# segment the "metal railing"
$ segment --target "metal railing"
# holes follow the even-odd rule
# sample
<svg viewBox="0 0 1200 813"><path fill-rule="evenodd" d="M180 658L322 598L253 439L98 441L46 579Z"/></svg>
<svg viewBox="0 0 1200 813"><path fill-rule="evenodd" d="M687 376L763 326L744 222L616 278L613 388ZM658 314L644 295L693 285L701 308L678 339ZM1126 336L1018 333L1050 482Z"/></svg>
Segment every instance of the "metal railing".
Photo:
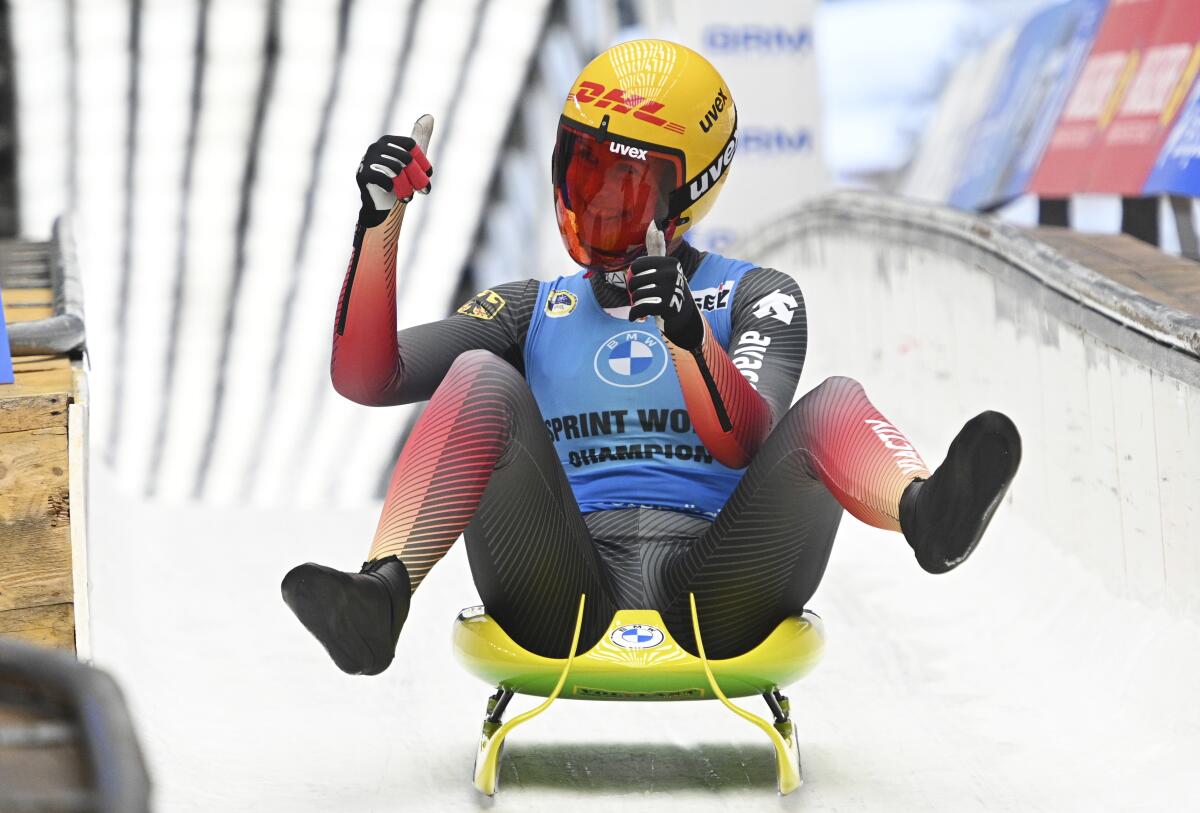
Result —
<svg viewBox="0 0 1200 813"><path fill-rule="evenodd" d="M52 288L54 314L46 318L7 325L12 355L64 354L82 350L86 339L84 323L82 287L75 250L73 228L69 217L63 216L56 219L51 240L45 243L15 240L0 243L0 289L30 288Z"/></svg>

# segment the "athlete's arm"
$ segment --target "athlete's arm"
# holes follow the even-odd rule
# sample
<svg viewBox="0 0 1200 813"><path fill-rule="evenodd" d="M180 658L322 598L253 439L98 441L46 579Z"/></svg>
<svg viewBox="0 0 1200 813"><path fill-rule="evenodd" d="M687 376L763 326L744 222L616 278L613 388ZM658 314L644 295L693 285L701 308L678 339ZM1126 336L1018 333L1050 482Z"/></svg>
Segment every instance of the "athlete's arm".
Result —
<svg viewBox="0 0 1200 813"><path fill-rule="evenodd" d="M746 466L790 401L791 392L782 395L784 372L771 374L770 401L754 388L762 373L750 368L751 358L735 363L716 339L692 299L682 264L676 257L651 254L633 261L630 274L631 320L648 315L656 316L670 349L689 415L700 439L717 460L733 468ZM775 317L782 326L784 315L791 330L798 304L799 288L788 278L778 272L756 269L743 276L734 294L733 333L743 343L760 342L752 365L762 367L762 349L772 341L773 328L764 333L748 329L749 315L768 312L757 305L747 310L746 302L757 303L762 296L767 305L791 301L791 309ZM767 290L768 285L787 282L787 292ZM654 242L657 234L652 227L647 234L648 247ZM802 317L794 327L802 334L804 330ZM799 372L798 366L791 382L793 391Z"/></svg>
<svg viewBox="0 0 1200 813"><path fill-rule="evenodd" d="M396 336L402 374L400 394L403 400L389 403L405 403L429 399L457 357L467 350L486 349L499 356L523 373L523 353L526 336L537 301L539 282L533 279L506 283L476 294L446 319L400 330Z"/></svg>
<svg viewBox="0 0 1200 813"><path fill-rule="evenodd" d="M350 264L344 281L336 315L330 376L337 391L351 400L376 407L428 399L459 353L472 349L487 349L520 366L520 355L537 291L537 281L516 282L479 295L449 318L396 332L396 268L397 242L407 204L415 192L429 192L432 167L412 138L388 135L369 146L355 174L362 201Z"/></svg>
<svg viewBox="0 0 1200 813"><path fill-rule="evenodd" d="M429 399L457 356L469 349L487 349L520 367L522 350L538 290L537 280L506 283L476 296L455 313L439 321L396 330L396 239L404 207L395 207L381 225L365 229L360 221L356 234L354 250L341 295L334 331L331 372L334 388L346 398L368 406L394 405Z"/></svg>
<svg viewBox="0 0 1200 813"><path fill-rule="evenodd" d="M757 268L744 274L734 291L731 306L731 328L729 357L732 363L768 404L772 415L771 428L786 413L792 402L804 364L807 346L807 324L804 300L799 286L792 277L775 269Z"/></svg>
<svg viewBox="0 0 1200 813"><path fill-rule="evenodd" d="M673 343L669 345L689 416L700 440L719 462L734 468L741 468L748 464L769 432L772 422L770 406L739 372L713 335L706 320L702 323L704 335L700 346L692 350L687 350Z"/></svg>
<svg viewBox="0 0 1200 813"><path fill-rule="evenodd" d="M758 268L746 273L738 283L731 305L731 353L719 345L705 321L703 343L691 352L672 345L672 353L690 417L702 442L719 461L733 468L747 465L775 424L789 408L803 365L807 339L806 317L801 293L794 279L776 270Z"/></svg>
<svg viewBox="0 0 1200 813"><path fill-rule="evenodd" d="M731 316L731 352L727 352L715 339L707 322L703 320L704 335L701 344L692 351L671 343L671 350L689 414L700 440L719 461L734 468L747 466L770 431L789 406L802 369L807 335L802 296L795 281L774 269L755 269L744 275L735 290Z"/></svg>

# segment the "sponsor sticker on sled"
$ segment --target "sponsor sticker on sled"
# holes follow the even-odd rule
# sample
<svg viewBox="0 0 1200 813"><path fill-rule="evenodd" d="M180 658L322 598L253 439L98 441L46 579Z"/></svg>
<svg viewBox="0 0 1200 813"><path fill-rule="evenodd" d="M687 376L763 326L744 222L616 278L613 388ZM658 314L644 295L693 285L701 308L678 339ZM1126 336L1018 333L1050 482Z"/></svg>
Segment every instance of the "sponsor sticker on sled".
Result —
<svg viewBox="0 0 1200 813"><path fill-rule="evenodd" d="M633 691L625 691L595 688L583 686L574 686L572 692L575 697L594 699L645 699L652 698L662 700L680 700L703 699L705 695L705 690L699 687L672 691L649 691L645 692Z"/></svg>
<svg viewBox="0 0 1200 813"><path fill-rule="evenodd" d="M617 646L630 649L647 649L656 647L662 643L665 637L663 632L654 626L641 624L632 624L619 627L611 633L610 638Z"/></svg>

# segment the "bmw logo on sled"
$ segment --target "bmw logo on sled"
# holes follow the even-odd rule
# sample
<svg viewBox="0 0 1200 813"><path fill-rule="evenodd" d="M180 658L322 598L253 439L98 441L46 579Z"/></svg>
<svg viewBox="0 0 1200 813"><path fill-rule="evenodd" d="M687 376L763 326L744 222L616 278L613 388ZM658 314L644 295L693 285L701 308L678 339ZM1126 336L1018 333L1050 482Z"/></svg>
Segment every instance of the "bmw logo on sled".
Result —
<svg viewBox="0 0 1200 813"><path fill-rule="evenodd" d="M642 624L631 624L617 628L611 633L610 640L618 646L633 649L647 649L655 647L662 643L664 639L664 635L662 631L653 626Z"/></svg>

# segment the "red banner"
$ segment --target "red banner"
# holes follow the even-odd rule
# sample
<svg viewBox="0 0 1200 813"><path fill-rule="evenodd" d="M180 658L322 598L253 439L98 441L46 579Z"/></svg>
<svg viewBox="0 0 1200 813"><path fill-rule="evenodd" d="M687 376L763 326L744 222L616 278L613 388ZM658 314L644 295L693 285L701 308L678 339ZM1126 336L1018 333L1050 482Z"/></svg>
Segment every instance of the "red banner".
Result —
<svg viewBox="0 0 1200 813"><path fill-rule="evenodd" d="M1167 8L1145 48L1139 52L1135 51L1136 67L1110 124L1104 128L1102 140L1093 160L1091 176L1085 191L1129 195L1139 195L1200 70L1200 4L1195 0L1167 0Z"/></svg>
<svg viewBox="0 0 1200 813"><path fill-rule="evenodd" d="M1137 72L1142 50L1151 42L1166 15L1170 0L1112 0L1085 65L1059 119L1056 129L1030 185L1030 191L1046 197L1063 197L1089 189L1094 160L1103 142L1106 129L1112 123ZM1192 5L1194 17L1196 0L1183 0L1184 4Z"/></svg>

